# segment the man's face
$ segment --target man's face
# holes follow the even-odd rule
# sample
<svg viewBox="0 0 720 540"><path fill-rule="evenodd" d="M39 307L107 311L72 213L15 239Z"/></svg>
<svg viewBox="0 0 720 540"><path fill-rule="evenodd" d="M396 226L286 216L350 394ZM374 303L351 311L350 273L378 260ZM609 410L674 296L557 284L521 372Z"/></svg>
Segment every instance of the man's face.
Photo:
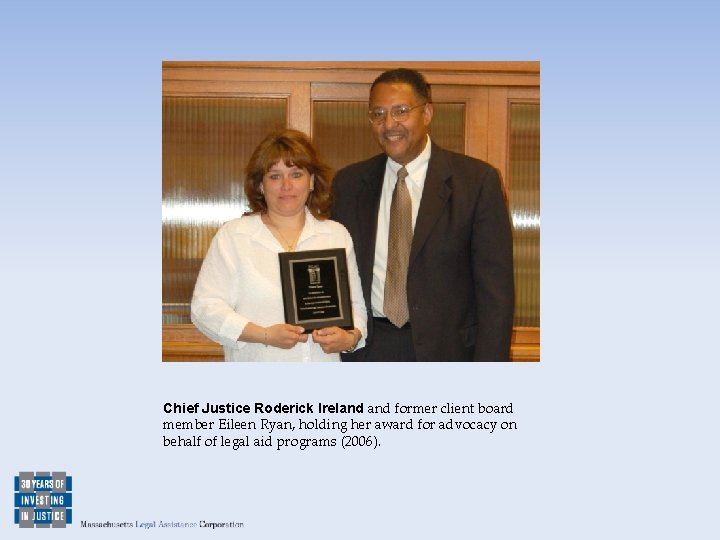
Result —
<svg viewBox="0 0 720 540"><path fill-rule="evenodd" d="M369 106L370 110L383 109L387 112L383 122L370 124L380 146L387 155L400 164L405 165L417 157L422 151L425 145L429 126L433 114L432 103L413 108L424 103L414 92L411 86L405 83L380 83L371 91ZM391 112L392 108L404 105L412 108L407 119L400 121L393 119Z"/></svg>

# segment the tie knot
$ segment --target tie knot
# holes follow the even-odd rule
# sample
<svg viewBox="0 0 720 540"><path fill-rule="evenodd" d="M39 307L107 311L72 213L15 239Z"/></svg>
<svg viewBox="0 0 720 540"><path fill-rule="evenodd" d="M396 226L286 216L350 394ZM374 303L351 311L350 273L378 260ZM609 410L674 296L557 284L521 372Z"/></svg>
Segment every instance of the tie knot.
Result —
<svg viewBox="0 0 720 540"><path fill-rule="evenodd" d="M397 173L397 177L398 181L404 181L407 176L408 176L408 172L404 166L399 169Z"/></svg>

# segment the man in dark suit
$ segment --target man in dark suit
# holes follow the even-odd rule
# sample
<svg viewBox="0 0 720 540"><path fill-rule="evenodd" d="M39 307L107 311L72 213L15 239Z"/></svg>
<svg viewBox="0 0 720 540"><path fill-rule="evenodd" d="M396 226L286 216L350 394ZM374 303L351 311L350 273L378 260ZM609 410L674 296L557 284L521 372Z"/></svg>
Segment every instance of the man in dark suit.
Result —
<svg viewBox="0 0 720 540"><path fill-rule="evenodd" d="M433 115L430 88L421 73L408 69L397 69L380 74L370 89L369 114L372 129L384 154L349 166L338 172L333 183L334 199L332 218L344 224L352 235L369 318L367 344L363 349L342 355L345 361L508 361L514 301L511 229L501 183L496 170L485 162L442 149L430 141L428 130Z"/></svg>

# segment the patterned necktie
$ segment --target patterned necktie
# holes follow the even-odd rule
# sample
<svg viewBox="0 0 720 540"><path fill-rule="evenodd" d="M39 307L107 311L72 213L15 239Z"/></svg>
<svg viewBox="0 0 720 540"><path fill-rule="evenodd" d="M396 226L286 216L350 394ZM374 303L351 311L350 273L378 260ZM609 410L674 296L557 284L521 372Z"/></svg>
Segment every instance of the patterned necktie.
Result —
<svg viewBox="0 0 720 540"><path fill-rule="evenodd" d="M412 237L412 208L410 195L405 179L409 173L403 166L397 173L397 180L391 201L389 231L387 270L384 293L384 314L396 327L402 327L409 319L409 314L407 296L407 275Z"/></svg>

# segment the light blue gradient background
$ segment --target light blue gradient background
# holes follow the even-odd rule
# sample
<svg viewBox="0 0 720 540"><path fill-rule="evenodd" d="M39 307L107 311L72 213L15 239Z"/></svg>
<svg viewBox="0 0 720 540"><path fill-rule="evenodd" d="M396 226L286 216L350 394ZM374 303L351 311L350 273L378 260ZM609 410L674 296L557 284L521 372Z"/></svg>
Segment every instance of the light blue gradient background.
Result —
<svg viewBox="0 0 720 540"><path fill-rule="evenodd" d="M0 311L3 450L0 489L0 537L21 537L12 521L12 477L22 470L65 470L74 477L75 524L61 535L82 536L79 520L240 520L247 523L239 538L717 538L717 513L718 309L719 100L718 11L713 2L352 2L273 2L264 7L238 2L4 2L0 8L0 149L2 250ZM160 359L161 61L166 60L376 60L541 60L542 87L542 363L531 365L291 365L161 364ZM418 432L386 434L379 452L242 452L161 448L162 404L167 401L304 402L513 402L520 431L489 436L424 436ZM122 537L139 531L104 531Z"/></svg>

